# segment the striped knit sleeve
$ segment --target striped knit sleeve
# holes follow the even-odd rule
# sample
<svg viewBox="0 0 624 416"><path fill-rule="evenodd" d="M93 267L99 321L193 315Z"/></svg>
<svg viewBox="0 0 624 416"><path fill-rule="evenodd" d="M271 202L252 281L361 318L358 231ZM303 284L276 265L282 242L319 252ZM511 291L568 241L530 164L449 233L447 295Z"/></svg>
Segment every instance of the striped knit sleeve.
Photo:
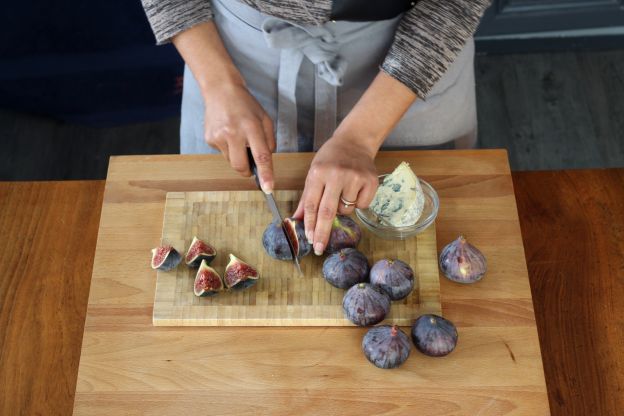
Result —
<svg viewBox="0 0 624 416"><path fill-rule="evenodd" d="M393 43L380 69L410 88L421 98L426 98L431 89L446 71L462 49L468 39L474 34L480 19L491 0L419 0L402 18L397 29Z"/></svg>
<svg viewBox="0 0 624 416"><path fill-rule="evenodd" d="M172 37L181 32L195 25L211 20L213 16L211 9L210 0L141 0L145 11L153 32L156 38L157 44L164 44L170 42Z"/></svg>

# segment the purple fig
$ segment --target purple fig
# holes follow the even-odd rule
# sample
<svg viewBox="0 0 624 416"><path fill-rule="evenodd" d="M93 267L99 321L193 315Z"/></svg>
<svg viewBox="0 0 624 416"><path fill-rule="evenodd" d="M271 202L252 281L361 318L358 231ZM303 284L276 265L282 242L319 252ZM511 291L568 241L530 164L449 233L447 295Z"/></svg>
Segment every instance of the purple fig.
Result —
<svg viewBox="0 0 624 416"><path fill-rule="evenodd" d="M223 279L226 287L229 289L244 289L256 284L259 277L257 270L232 254L229 255L230 261L226 267Z"/></svg>
<svg viewBox="0 0 624 416"><path fill-rule="evenodd" d="M202 261L205 259L208 265L216 256L216 249L210 245L194 236L192 242L185 256L185 262L187 266L192 268L199 267Z"/></svg>
<svg viewBox="0 0 624 416"><path fill-rule="evenodd" d="M370 273L370 282L373 286L377 286L383 291L388 294L391 300L399 300L408 296L414 287L414 275L413 271L409 265L399 260L392 260L382 259L374 264Z"/></svg>
<svg viewBox="0 0 624 416"><path fill-rule="evenodd" d="M324 262L322 271L325 278L332 286L343 289L347 289L358 283L366 281L369 273L369 266L368 261L362 253L353 248L345 248L328 256Z"/></svg>
<svg viewBox="0 0 624 416"><path fill-rule="evenodd" d="M152 254L151 265L152 269L155 269L165 271L169 271L175 268L180 262L182 258L179 252L169 245L165 245L152 249Z"/></svg>
<svg viewBox="0 0 624 416"><path fill-rule="evenodd" d="M334 218L330 235L326 250L327 253L333 253L345 248L356 248L361 238L361 230L358 224L354 220L347 216L338 215Z"/></svg>
<svg viewBox="0 0 624 416"><path fill-rule="evenodd" d="M487 264L484 255L475 247L467 242L462 235L455 240L444 247L441 252L439 259L439 265L441 270L446 277L454 282L463 283L473 283L478 281L485 275L487 268Z"/></svg>
<svg viewBox="0 0 624 416"><path fill-rule="evenodd" d="M397 367L407 360L411 349L409 338L405 333L396 326L382 325L370 329L363 338L362 349L366 357L371 363L380 368L388 369Z"/></svg>
<svg viewBox="0 0 624 416"><path fill-rule="evenodd" d="M432 314L425 314L416 319L412 327L411 332L412 341L419 351L427 355L437 357L446 355L453 351L457 343L458 335L456 328L452 322L442 317Z"/></svg>
<svg viewBox="0 0 624 416"><path fill-rule="evenodd" d="M270 256L279 260L292 260L291 252L283 230L288 230L290 237L298 252L297 256L300 258L309 254L311 250L311 246L306 239L304 227L302 221L290 218L284 219L284 229L277 223L272 223L268 225L263 234L262 242L265 250Z"/></svg>
<svg viewBox="0 0 624 416"><path fill-rule="evenodd" d="M383 292L367 283L359 283L350 288L345 294L343 301L343 310L346 316L350 321L359 326L365 326L377 324L382 321L390 310L390 298Z"/></svg>
<svg viewBox="0 0 624 416"><path fill-rule="evenodd" d="M213 268L209 266L206 260L202 260L194 282L194 294L200 297L211 296L216 294L224 289L222 278Z"/></svg>

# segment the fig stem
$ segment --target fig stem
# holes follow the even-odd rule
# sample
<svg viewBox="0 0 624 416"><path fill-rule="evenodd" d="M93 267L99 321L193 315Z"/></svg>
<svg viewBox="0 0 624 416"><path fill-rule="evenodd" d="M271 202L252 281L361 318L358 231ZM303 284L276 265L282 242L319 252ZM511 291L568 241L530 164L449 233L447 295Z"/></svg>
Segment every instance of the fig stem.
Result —
<svg viewBox="0 0 624 416"><path fill-rule="evenodd" d="M391 329L391 336L393 336L393 337L397 335L397 326L395 325L393 325Z"/></svg>

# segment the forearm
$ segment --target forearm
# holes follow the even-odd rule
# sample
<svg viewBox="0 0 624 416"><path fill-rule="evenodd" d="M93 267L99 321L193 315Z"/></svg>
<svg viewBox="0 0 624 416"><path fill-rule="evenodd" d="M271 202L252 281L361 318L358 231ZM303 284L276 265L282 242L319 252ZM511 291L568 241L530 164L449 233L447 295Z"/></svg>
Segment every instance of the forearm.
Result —
<svg viewBox="0 0 624 416"><path fill-rule="evenodd" d="M364 146L372 156L376 154L386 137L393 129L410 106L418 97L411 89L384 72L380 72L351 111L340 124L335 132L334 137L342 137L357 141L358 145Z"/></svg>
<svg viewBox="0 0 624 416"><path fill-rule="evenodd" d="M176 35L171 40L191 70L201 89L203 95L213 87L228 84L244 85L244 81L240 73L233 63L227 51L213 22L206 22L197 25Z"/></svg>

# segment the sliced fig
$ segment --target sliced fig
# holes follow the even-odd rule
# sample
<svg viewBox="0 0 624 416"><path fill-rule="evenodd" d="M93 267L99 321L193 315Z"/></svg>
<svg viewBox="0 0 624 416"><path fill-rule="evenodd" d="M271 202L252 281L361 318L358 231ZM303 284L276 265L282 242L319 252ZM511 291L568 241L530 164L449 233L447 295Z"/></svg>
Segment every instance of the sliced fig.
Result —
<svg viewBox="0 0 624 416"><path fill-rule="evenodd" d="M216 257L216 249L207 243L201 240L194 236L192 242L185 256L185 262L187 266L192 268L199 267L202 261L206 260L207 264L210 264L212 260Z"/></svg>
<svg viewBox="0 0 624 416"><path fill-rule="evenodd" d="M288 239L292 244L292 248L294 255L299 256L299 240L297 235L296 224L296 220L289 218L283 219L282 227L284 231L287 235Z"/></svg>
<svg viewBox="0 0 624 416"><path fill-rule="evenodd" d="M230 261L226 267L224 275L224 279L225 286L229 289L244 289L256 284L259 277L257 270L232 254L229 254Z"/></svg>
<svg viewBox="0 0 624 416"><path fill-rule="evenodd" d="M300 258L307 255L311 252L311 246L305 237L303 222L299 220L291 218L285 218L283 227L278 223L272 223L268 225L263 234L262 242L265 251L272 257L279 260L292 260L291 252L284 231L285 229L289 230L289 234L297 250L297 256Z"/></svg>
<svg viewBox="0 0 624 416"><path fill-rule="evenodd" d="M163 271L169 271L177 267L180 262L182 258L179 252L169 245L161 246L152 249L152 254L151 265L152 269L155 269Z"/></svg>
<svg viewBox="0 0 624 416"><path fill-rule="evenodd" d="M334 218L328 243L326 248L326 252L333 253L345 248L356 248L361 238L361 230L358 224L351 218L347 216L339 215Z"/></svg>
<svg viewBox="0 0 624 416"><path fill-rule="evenodd" d="M202 260L194 281L194 294L200 297L211 296L216 294L224 289L222 278L216 271L216 270L209 266L206 260Z"/></svg>

